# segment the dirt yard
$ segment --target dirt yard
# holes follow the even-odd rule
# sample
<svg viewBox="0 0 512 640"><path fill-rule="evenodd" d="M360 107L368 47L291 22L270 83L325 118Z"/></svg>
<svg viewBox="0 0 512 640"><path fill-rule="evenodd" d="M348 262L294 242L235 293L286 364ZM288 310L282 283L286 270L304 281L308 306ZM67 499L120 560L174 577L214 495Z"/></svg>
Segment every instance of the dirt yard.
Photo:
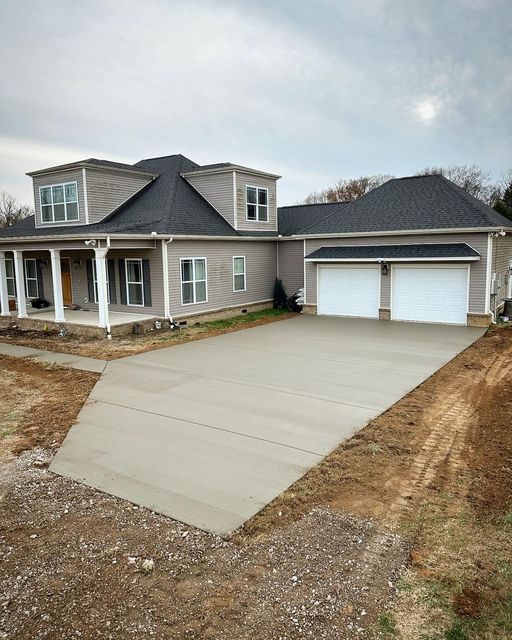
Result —
<svg viewBox="0 0 512 640"><path fill-rule="evenodd" d="M177 331L161 330L150 330L141 335L130 334L114 337L110 340L101 338L69 335L59 336L57 332L48 332L5 327L0 329L0 342L4 342L46 350L90 357L107 360L111 360L188 342L295 317L296 314L280 309L268 309L221 320L192 324L185 328Z"/></svg>
<svg viewBox="0 0 512 640"><path fill-rule="evenodd" d="M43 365L31 360L14 358L0 355L0 462L4 461L24 450L39 447L54 449L58 448L78 414L99 376L94 373Z"/></svg>
<svg viewBox="0 0 512 640"><path fill-rule="evenodd" d="M226 541L50 474L47 469L52 453L46 449L31 449L1 467L2 500L0 510L2 554L0 638L80 638L237 639L398 638L404 640L506 640L512 635L512 329L499 329L489 333L341 447ZM16 393L11 392L10 411L27 395L21 376ZM16 365L3 358L0 379L16 375ZM53 423L61 439L64 430L56 410ZM47 433L38 444L47 447L51 438ZM23 415L14 420L25 431Z"/></svg>

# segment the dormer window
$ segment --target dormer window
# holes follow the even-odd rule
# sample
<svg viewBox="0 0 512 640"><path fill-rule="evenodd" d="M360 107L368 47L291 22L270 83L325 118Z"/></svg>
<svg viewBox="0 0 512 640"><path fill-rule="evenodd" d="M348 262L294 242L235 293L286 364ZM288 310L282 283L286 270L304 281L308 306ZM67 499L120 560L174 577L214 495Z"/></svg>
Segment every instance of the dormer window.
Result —
<svg viewBox="0 0 512 640"><path fill-rule="evenodd" d="M43 223L52 223L78 221L79 217L78 202L78 193L77 182L71 182L56 185L40 187L41 219Z"/></svg>
<svg viewBox="0 0 512 640"><path fill-rule="evenodd" d="M247 186L246 189L247 215L247 220L251 221L268 222L268 189L259 187Z"/></svg>

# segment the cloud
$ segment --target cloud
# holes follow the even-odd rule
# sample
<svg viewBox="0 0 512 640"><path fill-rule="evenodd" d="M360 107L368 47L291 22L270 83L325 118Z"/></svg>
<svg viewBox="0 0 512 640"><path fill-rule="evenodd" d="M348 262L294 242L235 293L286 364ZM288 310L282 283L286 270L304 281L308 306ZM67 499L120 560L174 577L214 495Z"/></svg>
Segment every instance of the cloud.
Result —
<svg viewBox="0 0 512 640"><path fill-rule="evenodd" d="M35 167L92 156L133 161L146 157L181 152L199 163L230 161L248 165L286 167L294 177L283 177L281 193L291 202L325 186L324 179L364 173L411 173L425 165L459 162L481 164L499 172L507 164L512 125L508 112L511 100L510 53L505 44L512 40L506 2L439 3L435 12L432 3L411 3L407 0L379 0L375 2L320 0L316 3L233 0L190 0L180 3L169 0L89 0L79 3L4 0L0 5L0 21L3 27L0 54L5 63L0 94L0 133L4 154L0 166L0 188L19 189L22 173Z"/></svg>

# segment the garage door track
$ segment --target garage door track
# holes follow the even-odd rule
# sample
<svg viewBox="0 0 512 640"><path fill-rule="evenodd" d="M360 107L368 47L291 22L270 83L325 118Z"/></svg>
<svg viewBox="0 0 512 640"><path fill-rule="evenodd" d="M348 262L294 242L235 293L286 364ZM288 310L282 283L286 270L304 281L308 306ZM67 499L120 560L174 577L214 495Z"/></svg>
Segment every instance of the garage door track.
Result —
<svg viewBox="0 0 512 640"><path fill-rule="evenodd" d="M462 327L306 316L129 357L109 363L50 467L52 471L200 528L224 535L236 529L318 462L336 446L406 394L479 337L484 330Z"/></svg>

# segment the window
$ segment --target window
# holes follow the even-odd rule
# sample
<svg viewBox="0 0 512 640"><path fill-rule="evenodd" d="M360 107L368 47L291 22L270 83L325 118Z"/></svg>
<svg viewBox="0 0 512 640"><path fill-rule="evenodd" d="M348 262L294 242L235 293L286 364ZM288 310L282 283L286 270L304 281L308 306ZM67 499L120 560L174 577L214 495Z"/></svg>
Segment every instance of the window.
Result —
<svg viewBox="0 0 512 640"><path fill-rule="evenodd" d="M94 293L94 302L98 304L98 281L97 276L96 261L92 260L93 287ZM109 304L111 303L110 288L110 284L108 278L108 272L107 277L106 283L107 289L107 297Z"/></svg>
<svg viewBox="0 0 512 640"><path fill-rule="evenodd" d="M37 298L38 296L37 264L35 259L25 259L25 272L26 294L27 298Z"/></svg>
<svg viewBox="0 0 512 640"><path fill-rule="evenodd" d="M206 258L183 258L181 261L181 275L182 305L207 302L207 263Z"/></svg>
<svg viewBox="0 0 512 640"><path fill-rule="evenodd" d="M14 267L14 263L12 259L5 259L6 272L7 288L8 296L15 297L15 280Z"/></svg>
<svg viewBox="0 0 512 640"><path fill-rule="evenodd" d="M246 291L246 277L245 256L238 256L233 258L233 291Z"/></svg>
<svg viewBox="0 0 512 640"><path fill-rule="evenodd" d="M125 259L126 269L127 305L144 306L144 291L142 265L142 259Z"/></svg>
<svg viewBox="0 0 512 640"><path fill-rule="evenodd" d="M78 189L76 181L62 184L50 186L40 187L41 218L43 223L47 223L76 221L79 219L78 204Z"/></svg>
<svg viewBox="0 0 512 640"><path fill-rule="evenodd" d="M248 186L246 188L247 214L247 220L266 222L268 221L268 189L263 188Z"/></svg>

